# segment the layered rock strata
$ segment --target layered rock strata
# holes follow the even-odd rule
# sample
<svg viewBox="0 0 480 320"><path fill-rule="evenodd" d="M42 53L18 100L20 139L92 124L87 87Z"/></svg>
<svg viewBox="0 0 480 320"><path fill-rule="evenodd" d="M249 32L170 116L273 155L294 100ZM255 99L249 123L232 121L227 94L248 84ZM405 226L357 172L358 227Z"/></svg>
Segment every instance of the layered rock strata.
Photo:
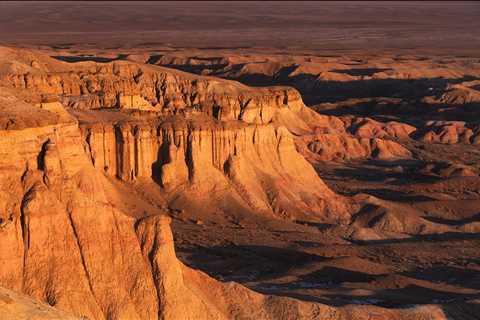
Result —
<svg viewBox="0 0 480 320"><path fill-rule="evenodd" d="M441 309L434 306L389 310L371 306L336 308L289 298L262 295L235 283L221 283L200 272L183 265L176 257L168 217L154 212L145 212L139 217L124 209L125 195L118 192L118 181L112 182L114 176L126 182L124 187L129 191L133 180L153 178L159 182L166 193L178 191L188 194L209 194L210 189L235 194L248 206L260 211L303 212L319 219L324 214L339 218L348 211L346 203L326 187L307 162L296 152L291 133L308 129L310 122L296 92L288 89L255 90L230 82L191 78L184 74L171 74L160 68L146 68L126 62L107 64L83 63L69 65L29 52L0 48L8 63L0 64L0 75L8 86L8 95L0 94L2 117L0 139L0 286L20 292L81 317L94 319L369 319L372 309L384 319L406 319L445 318ZM234 126L219 124L205 126L189 123L180 126L160 121L158 125L126 123L96 125L82 123L83 136L77 123L55 99L45 98L50 94L74 108L130 108L137 94L155 108L177 110L198 100L200 110L221 120L245 120ZM272 120L283 121L284 126L268 123ZM204 93L195 91L201 86Z"/></svg>
<svg viewBox="0 0 480 320"><path fill-rule="evenodd" d="M296 150L292 135L286 128L272 125L253 125L201 124L197 125L190 123L180 126L170 123L154 125L124 123L116 125L106 124L83 125L82 129L93 165L108 174L126 181L133 181L139 178L152 178L157 181L168 191L187 188L191 191L201 191L232 192L240 195L246 204L256 211L280 213L293 210L300 213L329 217L347 218L348 206L344 205L345 200L337 196L323 183L309 163Z"/></svg>
<svg viewBox="0 0 480 320"><path fill-rule="evenodd" d="M187 109L197 109L220 120L241 120L248 123L265 124L271 121L277 109L287 107L296 110L304 107L299 93L295 89L284 87L258 88L254 89L236 82L198 76L162 67L143 65L127 61L120 61L102 64L91 62L80 62L72 64L56 60L32 51L17 51L7 48L0 48L5 57L17 59L15 64L3 63L0 69L0 81L5 85L15 89L32 91L31 102L40 102L47 97L51 99L58 98L67 106L80 109L121 108L132 108L169 113L177 113Z"/></svg>
<svg viewBox="0 0 480 320"><path fill-rule="evenodd" d="M328 319L367 319L370 310L356 307L335 308L285 297L265 296L234 283L220 283L200 272L187 267L176 258L168 217L161 215L150 215L136 219L119 209L118 204L124 200L114 196L112 185L105 176L92 166L77 125L68 123L49 126L0 132L0 182L1 194L0 263L0 285L21 292L80 317L91 319ZM401 310L375 309L385 315L384 319L399 317L406 319L420 319L429 313L442 320L442 312L435 306Z"/></svg>

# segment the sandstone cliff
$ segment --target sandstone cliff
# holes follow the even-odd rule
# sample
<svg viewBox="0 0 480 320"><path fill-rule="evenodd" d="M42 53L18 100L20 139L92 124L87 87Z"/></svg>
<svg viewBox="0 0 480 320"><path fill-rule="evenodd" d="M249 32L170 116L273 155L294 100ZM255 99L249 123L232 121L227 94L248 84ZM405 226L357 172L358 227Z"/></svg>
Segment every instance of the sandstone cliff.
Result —
<svg viewBox="0 0 480 320"><path fill-rule="evenodd" d="M221 194L233 194L254 211L282 215L295 213L298 217L304 216L310 219L321 217L338 220L347 219L349 209L346 200L335 195L321 180L310 165L296 150L291 133L283 127L277 127L273 125L241 125L229 126L225 124L186 123L184 127L175 122L152 125L141 124L133 125L128 123L115 125L107 124L81 125L94 166L110 175L115 176L125 181L133 181L139 178L152 178L161 184L167 193L188 192L191 197L200 196L206 201L204 194L210 192Z"/></svg>
<svg viewBox="0 0 480 320"><path fill-rule="evenodd" d="M97 319L369 319L369 308L351 306L336 308L289 298L262 295L235 283L221 283L200 272L183 265L176 257L168 218L161 209L143 211L140 215L127 209L128 193L135 182L142 180L157 181L168 200L180 197L195 198L204 204L215 195L226 196L255 213L314 220L349 220L350 203L330 190L296 149L292 133L309 131L320 118L304 107L297 92L286 88L253 89L232 82L192 76L155 67L144 67L129 62L65 64L35 53L1 48L0 52L12 62L0 64L0 76L7 88L0 95L2 118L0 134L0 259L0 285L25 294L78 316ZM432 314L439 319L445 318L437 306L392 310L372 307L385 318L423 319ZM112 114L101 111L78 111L94 118L88 121L70 116L80 109L112 108L129 110L138 104L139 109L156 110L141 121L125 111ZM127 192L119 192L116 178L122 181ZM186 108L203 114L182 114ZM73 109L65 112L62 102ZM141 204L143 199L136 199L135 205Z"/></svg>
<svg viewBox="0 0 480 320"><path fill-rule="evenodd" d="M138 178L153 178L168 192L182 192L187 186L191 194L203 194L212 191L234 195L242 203L256 212L274 213L281 216L315 219L322 217L331 220L346 220L350 209L346 200L335 195L321 180L303 157L297 153L292 135L311 131L318 121L319 115L305 107L298 92L294 89L281 87L263 88L251 88L237 82L198 76L160 67L143 65L125 61L107 63L81 62L70 64L47 57L37 52L13 50L4 47L4 55L11 58L1 64L0 79L8 86L10 91L21 92L24 101L32 102L58 116L66 113L57 107L58 100L75 110L112 108L116 110L131 109L153 111L154 121L108 121L103 125L97 121L82 121L82 129L90 157L95 167L124 181L132 181ZM7 61L17 61L13 66ZM197 122L198 114L203 120Z"/></svg>
<svg viewBox="0 0 480 320"><path fill-rule="evenodd" d="M113 198L109 190L113 187L90 163L82 146L80 133L76 126L71 124L2 132L2 142L15 141L14 147L3 147L2 152L2 218L0 259L3 266L0 275L1 285L26 293L59 308L92 319L283 319L358 319L369 314L362 309L340 310L318 304L302 302L287 298L262 296L234 283L222 284L181 264L176 258L168 218L161 216L151 216L135 220L115 207L115 203L121 200ZM433 310L408 310L402 311L385 311L386 317L404 315L413 319ZM440 311L433 309L440 316Z"/></svg>
<svg viewBox="0 0 480 320"><path fill-rule="evenodd" d="M3 286L22 292L56 307L90 319L210 319L254 318L259 319L352 319L367 313L361 310L339 310L318 304L302 302L287 298L262 296L236 284L221 284L204 274L186 267L176 259L168 217L156 215L135 219L119 209L117 204L123 200L114 197L113 187L106 177L92 166L77 124L61 124L1 132L1 194L2 216L0 261L4 267L0 272L0 282ZM413 318L425 312L420 310L407 310L400 313ZM391 316L398 311L387 311Z"/></svg>

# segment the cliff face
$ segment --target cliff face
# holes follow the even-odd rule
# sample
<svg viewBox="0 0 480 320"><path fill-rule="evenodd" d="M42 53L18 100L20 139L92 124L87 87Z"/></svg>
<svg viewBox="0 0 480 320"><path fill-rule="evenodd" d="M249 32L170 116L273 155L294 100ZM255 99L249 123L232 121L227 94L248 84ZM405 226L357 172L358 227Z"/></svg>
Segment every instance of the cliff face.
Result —
<svg viewBox="0 0 480 320"><path fill-rule="evenodd" d="M162 215L152 215L137 219L132 218L117 205L125 200L116 197L111 182L92 165L76 124L69 123L0 132L0 203L1 207L0 248L0 285L21 292L78 316L90 319L318 319L366 319L370 311L359 308L337 308L283 297L265 296L234 283L221 283L200 272L185 266L176 258L169 218ZM400 318L413 319L433 313L439 319L443 319L441 311L435 308L426 308L399 310L387 310L376 308L386 316L382 319ZM240 157L239 164L232 160L231 170L246 164ZM12 311L16 318L22 318L23 312ZM60 319L72 317L51 312ZM280 141L279 149L289 148ZM5 300L0 289L0 303ZM280 157L280 162L293 160ZM2 311L2 315L8 315L7 311Z"/></svg>
<svg viewBox="0 0 480 320"><path fill-rule="evenodd" d="M0 259L5 267L0 272L1 285L17 290L61 308L93 319L114 318L151 319L157 317L157 299L150 294L155 288L142 254L133 229L134 220L114 208L106 197L104 179L95 172L85 155L77 125L58 125L49 127L2 132L1 188L5 198L2 203L5 208L0 236L3 245L0 254Z"/></svg>
<svg viewBox="0 0 480 320"><path fill-rule="evenodd" d="M283 214L294 209L299 213L324 216L347 218L347 208L340 197L336 196L321 180L305 159L296 151L292 136L286 128L272 125L248 125L232 126L220 125L198 126L194 125L176 126L172 124L148 125L127 124L119 125L100 124L81 126L94 166L110 175L115 176L125 181L132 181L138 178L148 178L152 177L168 191L188 188L195 194L212 190L240 195L245 203L256 211L271 212Z"/></svg>
<svg viewBox="0 0 480 320"><path fill-rule="evenodd" d="M6 55L9 63L0 63L0 76L5 86L0 93L0 263L0 285L25 294L78 316L94 319L320 319L368 319L371 311L361 307L336 308L289 298L262 295L235 283L221 283L198 271L184 265L176 258L169 219L161 209L144 212L142 216L135 215L124 206L134 181L154 179L167 197L198 198L203 205L212 197L228 197L255 212L293 218L307 218L311 220L344 220L350 218L348 201L336 195L322 182L313 169L296 150L292 134L309 131L314 123L322 120L304 107L296 91L280 88L255 90L232 82L195 77L158 68L148 68L124 62L106 64L84 63L69 65L33 53L0 48L0 55ZM106 108L156 110L149 119L103 121L104 111L91 112L99 121L84 121L79 124L56 99L74 108ZM436 307L390 310L372 307L385 319L424 319L428 314L443 320L442 311ZM172 120L164 114L178 113L183 121ZM126 192L121 193L116 178L123 180ZM116 112L114 116L123 119L128 113ZM143 205L145 200L135 198L135 205ZM181 114L185 108L193 112Z"/></svg>
<svg viewBox="0 0 480 320"><path fill-rule="evenodd" d="M77 125L67 125L0 132L1 151L0 180L2 215L0 260L3 266L0 272L0 282L3 286L22 292L59 308L90 319L175 319L177 313L186 315L177 319L195 319L201 316L225 319L212 305L206 307L183 283L181 263L175 257L169 219L159 216L137 221L115 207L120 200L110 194L111 184L92 167L83 148L80 132ZM13 146L5 147L11 142L15 142ZM185 308L185 302L192 308Z"/></svg>
<svg viewBox="0 0 480 320"><path fill-rule="evenodd" d="M291 212L314 220L324 218L343 219L348 215L347 205L324 185L311 166L296 152L291 133L281 125L269 124L279 109L298 120L299 126L307 126L297 115L304 107L297 92L286 89L254 90L235 83L192 77L122 62L104 65L82 63L71 67L31 53L16 57L19 63L1 65L0 72L5 89L2 93L0 111L7 117L0 133L0 204L1 208L0 249L0 284L81 316L94 319L228 319L235 315L246 317L250 311L234 295L240 293L255 305L260 319L278 318L274 311L264 310L264 297L238 285L226 286L184 266L176 259L168 219L157 215L139 218L121 210L123 199L109 179L115 177L128 183L140 179L152 179L159 183L167 195L185 195L206 201L209 194L230 196L255 212L287 216ZM156 121L84 122L80 127L58 100L74 108L137 108L158 111ZM182 109L202 113L209 121L188 120ZM180 113L181 121L165 121L165 114ZM45 122L32 121L37 113ZM219 307L215 302L222 298L225 304ZM212 292L201 290L207 283Z"/></svg>
<svg viewBox="0 0 480 320"><path fill-rule="evenodd" d="M168 192L179 191L188 188L190 192L201 194L210 191L233 194L245 205L251 209L293 218L292 214L311 215L311 219L322 217L331 220L346 220L349 209L345 200L337 196L324 184L304 158L297 153L291 133L307 132L314 126L317 115L305 107L298 92L294 89L281 87L251 88L237 82L193 75L165 68L122 61L101 64L92 62L66 63L29 51L19 56L7 50L17 61L16 65L4 65L0 70L0 80L12 90L23 93L26 102L35 102L39 108L49 110L58 115L64 113L56 100L75 110L113 109L117 110L132 109L152 111L158 119L154 123L142 120L114 122L89 121L82 123L82 132L87 143L90 158L95 167L124 181L132 181L138 178L153 178ZM166 121L173 114L182 121ZM195 121L199 114L208 121Z"/></svg>

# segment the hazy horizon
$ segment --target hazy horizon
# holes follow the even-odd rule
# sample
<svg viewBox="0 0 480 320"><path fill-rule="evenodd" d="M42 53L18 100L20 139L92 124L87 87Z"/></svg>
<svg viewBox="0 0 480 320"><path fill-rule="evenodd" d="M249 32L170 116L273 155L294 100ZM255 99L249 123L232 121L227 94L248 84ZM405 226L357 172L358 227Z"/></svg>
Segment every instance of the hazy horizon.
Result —
<svg viewBox="0 0 480 320"><path fill-rule="evenodd" d="M345 48L358 49L375 47L380 48L436 48L477 49L480 38L480 4L476 2L266 2L143 2L0 2L0 44L36 44L83 43L117 45L133 45L148 42L176 46L257 46L323 48Z"/></svg>

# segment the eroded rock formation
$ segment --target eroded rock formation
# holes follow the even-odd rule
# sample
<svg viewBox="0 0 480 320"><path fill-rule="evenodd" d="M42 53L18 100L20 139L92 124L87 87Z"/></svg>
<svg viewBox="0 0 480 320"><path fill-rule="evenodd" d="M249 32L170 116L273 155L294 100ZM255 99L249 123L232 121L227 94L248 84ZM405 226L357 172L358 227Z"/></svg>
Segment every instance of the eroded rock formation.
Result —
<svg viewBox="0 0 480 320"><path fill-rule="evenodd" d="M358 158L407 158L412 155L396 141L411 138L415 128L395 122L382 123L368 118L357 119L321 116L305 107L297 90L281 87L255 89L230 81L192 75L163 68L122 61L101 64L90 62L64 63L32 51L1 48L0 76L2 83L0 95L0 256L0 285L28 295L74 315L92 319L369 319L372 309L379 319L445 319L445 315L440 307L430 305L400 309L387 309L371 306L351 306L335 307L283 297L260 294L234 282L223 283L185 265L177 259L167 210L158 203L154 207L140 196L129 206L132 197L127 193L150 183L160 190L166 203L182 200L195 201L208 209L213 198L225 198L236 205L224 208L228 211L240 208L246 212L270 218L282 218L312 222L350 222L350 214L356 206L353 201L336 194L327 187L302 155L319 160ZM366 239L362 232L387 233L429 232L438 226L419 219L399 215L399 207L373 201L374 210L355 217L351 239ZM423 223L427 229L416 230Z"/></svg>
<svg viewBox="0 0 480 320"><path fill-rule="evenodd" d="M49 58L33 52L1 48L3 55L16 63L4 63L0 72L0 82L15 89L28 89L32 94L30 100L40 102L45 95L58 97L67 106L78 109L121 108L131 108L135 105L137 109L153 110L176 113L186 108L198 108L203 112L221 120L241 120L248 123L266 124L270 122L276 110L287 106L295 111L304 106L299 94L295 89L284 87L261 88L253 89L242 84L206 77L201 77L178 71L155 66L142 65L125 61L120 61L104 64L97 64L93 62L82 62L71 64Z"/></svg>
<svg viewBox="0 0 480 320"><path fill-rule="evenodd" d="M119 200L113 196L111 183L91 163L84 148L80 132L75 124L60 124L55 126L1 132L2 144L1 155L2 219L0 260L5 267L1 269L0 282L3 286L22 292L73 314L91 319L230 319L239 318L272 319L358 319L368 316L369 311L361 309L337 309L314 303L302 302L294 299L261 295L234 283L220 283L200 272L185 266L176 258L168 216L156 215L135 219L115 207ZM440 317L442 312L433 307L384 312L385 318L398 316L414 319L433 312ZM8 145L7 141L16 141L13 145Z"/></svg>
<svg viewBox="0 0 480 320"><path fill-rule="evenodd" d="M303 157L297 153L291 133L283 127L276 127L272 125L240 125L232 126L209 124L190 124L184 127L166 123L157 126L133 125L114 125L102 124L82 127L94 166L125 181L132 181L138 178L154 178L168 191L189 189L193 192L198 191L216 190L216 192L235 193L241 196L245 203L256 211L278 213L295 210L299 213L322 215L341 218L348 215L348 206L342 205L342 200L326 187Z"/></svg>
<svg viewBox="0 0 480 320"><path fill-rule="evenodd" d="M254 89L236 82L197 76L160 67L142 65L126 61L98 64L92 62L66 63L29 51L19 52L4 47L5 54L16 61L16 65L4 64L0 76L4 83L17 92L28 92L23 99L55 114L64 114L56 99L75 110L94 110L100 108L152 110L155 121L124 121L114 124L98 124L94 121L83 121L82 126L90 157L95 167L124 181L132 181L138 178L154 178L167 190L175 190L187 186L200 192L215 190L234 194L255 211L272 212L282 215L300 214L344 220L348 216L349 206L326 187L303 157L296 152L291 133L310 131L318 115L305 107L298 92L292 88L278 87Z"/></svg>

